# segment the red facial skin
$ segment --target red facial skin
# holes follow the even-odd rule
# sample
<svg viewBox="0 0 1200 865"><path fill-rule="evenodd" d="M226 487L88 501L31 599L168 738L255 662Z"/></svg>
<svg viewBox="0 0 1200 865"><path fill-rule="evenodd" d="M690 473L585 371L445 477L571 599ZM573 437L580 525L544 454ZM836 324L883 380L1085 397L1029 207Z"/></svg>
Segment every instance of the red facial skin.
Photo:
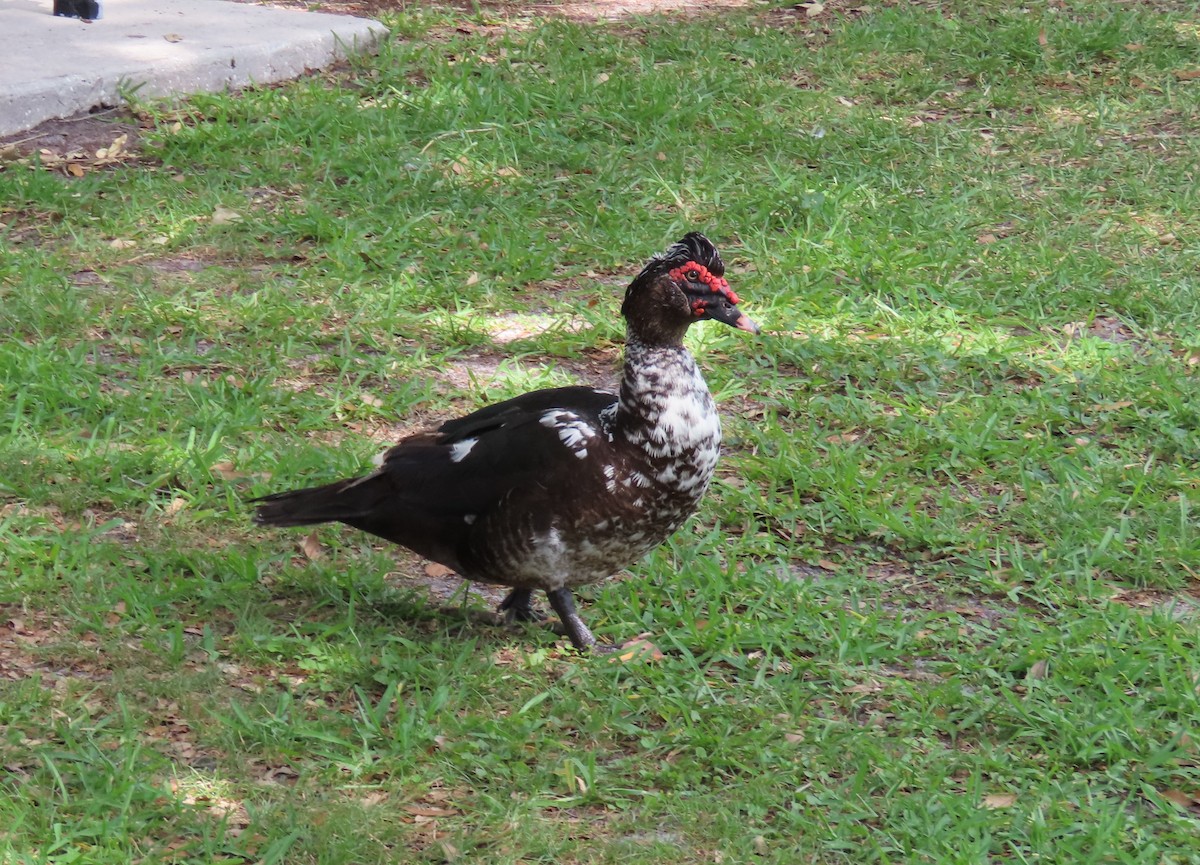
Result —
<svg viewBox="0 0 1200 865"><path fill-rule="evenodd" d="M734 305L739 304L739 298L723 277L715 275L702 265L689 261L688 263L669 272L668 276L677 281L687 281L705 283L715 292L723 295ZM706 302L702 300L693 301L692 307L694 314L699 317L704 314ZM698 274L698 278L688 279L687 273L694 272Z"/></svg>

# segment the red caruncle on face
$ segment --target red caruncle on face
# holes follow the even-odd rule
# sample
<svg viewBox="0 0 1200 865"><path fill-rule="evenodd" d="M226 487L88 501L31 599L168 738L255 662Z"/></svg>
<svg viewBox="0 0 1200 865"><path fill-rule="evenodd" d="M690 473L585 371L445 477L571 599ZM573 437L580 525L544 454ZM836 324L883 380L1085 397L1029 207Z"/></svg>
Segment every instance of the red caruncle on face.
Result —
<svg viewBox="0 0 1200 865"><path fill-rule="evenodd" d="M690 260L686 265L670 270L668 276L677 281L699 282L708 285L712 291L723 295L732 303L736 305L740 302L738 297L724 278L710 272L706 267ZM699 316L703 311L703 302L693 303L693 309Z"/></svg>

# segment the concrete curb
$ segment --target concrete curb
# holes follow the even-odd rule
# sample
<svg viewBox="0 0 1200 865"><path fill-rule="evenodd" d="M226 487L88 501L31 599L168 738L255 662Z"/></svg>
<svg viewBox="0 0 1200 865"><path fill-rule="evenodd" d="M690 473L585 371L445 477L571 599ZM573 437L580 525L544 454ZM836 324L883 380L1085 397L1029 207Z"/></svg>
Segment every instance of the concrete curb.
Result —
<svg viewBox="0 0 1200 865"><path fill-rule="evenodd" d="M48 120L121 103L123 93L140 97L182 96L292 79L311 69L322 68L350 54L375 50L388 32L384 26L369 19L248 5L220 0L109 0L103 4L104 19L91 23L51 16L52 0L0 0L0 136L21 132Z"/></svg>

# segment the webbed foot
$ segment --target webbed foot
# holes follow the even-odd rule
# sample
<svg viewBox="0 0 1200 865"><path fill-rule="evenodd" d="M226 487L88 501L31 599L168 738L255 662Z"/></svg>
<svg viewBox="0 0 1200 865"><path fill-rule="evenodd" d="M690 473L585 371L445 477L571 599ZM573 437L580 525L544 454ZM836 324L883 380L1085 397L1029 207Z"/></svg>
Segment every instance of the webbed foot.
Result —
<svg viewBox="0 0 1200 865"><path fill-rule="evenodd" d="M532 604L532 590L523 588L513 588L501 603L498 608L503 617L506 624L512 624L520 622L540 622L545 620L545 616L535 610Z"/></svg>

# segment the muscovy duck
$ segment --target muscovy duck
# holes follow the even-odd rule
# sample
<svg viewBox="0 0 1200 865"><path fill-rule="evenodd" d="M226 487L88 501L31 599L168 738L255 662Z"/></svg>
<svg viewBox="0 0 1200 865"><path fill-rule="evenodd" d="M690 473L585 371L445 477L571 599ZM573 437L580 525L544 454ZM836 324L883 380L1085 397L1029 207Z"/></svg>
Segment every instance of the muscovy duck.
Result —
<svg viewBox="0 0 1200 865"><path fill-rule="evenodd" d="M721 433L716 407L692 355L683 345L684 334L693 322L712 319L755 334L760 330L738 307L739 300L724 278L724 264L712 242L694 231L651 259L627 288L621 310L628 327L620 394L579 386L539 390L501 402L404 439L382 455L378 470L365 476L255 499L257 524L285 527L339 521L401 545L472 580L512 587L500 607L508 620L535 620L531 592L543 589L576 650L588 651L597 641L576 612L571 588L608 578L659 545L695 511L711 479L718 458Z"/></svg>

